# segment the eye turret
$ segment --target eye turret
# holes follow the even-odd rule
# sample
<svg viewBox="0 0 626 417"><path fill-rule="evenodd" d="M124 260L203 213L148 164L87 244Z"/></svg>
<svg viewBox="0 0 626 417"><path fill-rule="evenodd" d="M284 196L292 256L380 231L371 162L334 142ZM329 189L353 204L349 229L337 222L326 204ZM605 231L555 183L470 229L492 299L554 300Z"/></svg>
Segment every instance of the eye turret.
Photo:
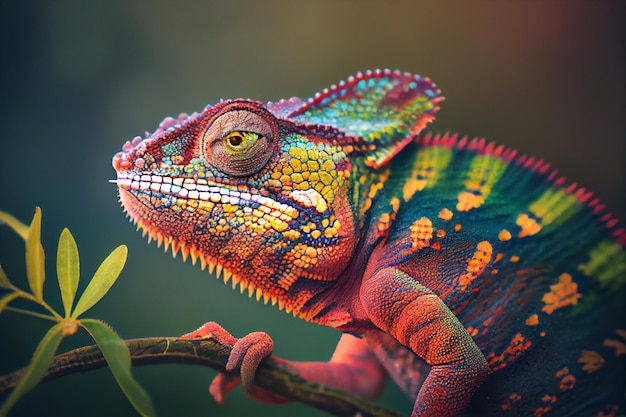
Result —
<svg viewBox="0 0 626 417"><path fill-rule="evenodd" d="M235 176L250 176L263 168L272 155L275 137L273 126L262 116L252 111L238 109L229 111L217 116L212 124L208 128L203 136L202 149L207 162L224 173Z"/></svg>

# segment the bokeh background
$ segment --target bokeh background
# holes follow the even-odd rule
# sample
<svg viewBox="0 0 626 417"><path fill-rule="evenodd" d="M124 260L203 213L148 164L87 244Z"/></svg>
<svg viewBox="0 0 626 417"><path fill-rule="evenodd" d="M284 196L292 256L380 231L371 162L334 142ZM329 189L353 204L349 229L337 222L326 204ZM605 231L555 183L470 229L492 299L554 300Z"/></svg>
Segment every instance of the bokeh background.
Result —
<svg viewBox="0 0 626 417"><path fill-rule="evenodd" d="M0 1L0 208L28 223L37 205L43 208L43 240L47 255L47 294L57 298L54 263L57 239L63 227L70 227L79 245L83 277L91 276L102 259L118 244L129 245L129 259L120 279L106 297L88 313L109 323L125 338L181 334L215 319L237 336L261 329L274 337L276 354L296 360L327 360L339 336L335 331L306 323L241 295L197 268L148 245L126 220L118 204L110 160L126 140L155 128L164 116L197 111L221 98L248 97L264 101L296 96L304 98L360 70L382 68L408 70L434 79L447 98L431 130L480 135L550 161L566 176L592 190L621 218L625 212L625 87L624 2L454 1L232 1L228 2L66 1ZM167 365L137 368L133 371L152 396L162 416L322 415L304 405L266 406L251 401L238 388L228 396L225 406L216 405L206 391L214 372L205 368ZM37 388L15 408L13 415L86 416L135 415L107 369L57 380ZM50 323L9 312L0 315L0 373L25 365ZM6 227L0 229L0 262L10 278L25 288L22 242ZM412 404L391 387L383 401L408 414ZM64 349L89 342L81 335L63 343Z"/></svg>

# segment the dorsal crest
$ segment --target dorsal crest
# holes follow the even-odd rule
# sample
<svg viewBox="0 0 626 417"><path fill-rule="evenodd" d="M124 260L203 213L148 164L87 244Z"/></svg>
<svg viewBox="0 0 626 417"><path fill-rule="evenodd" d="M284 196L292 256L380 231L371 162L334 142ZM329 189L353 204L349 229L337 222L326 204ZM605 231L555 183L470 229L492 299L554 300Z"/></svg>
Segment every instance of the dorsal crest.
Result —
<svg viewBox="0 0 626 417"><path fill-rule="evenodd" d="M439 104L443 99L440 92L428 78L398 71L379 70L360 73L322 91L304 103L293 100L275 105L287 118L298 124L321 126L333 126L344 133L343 141L345 145L366 152L365 162L369 167L378 168L384 165L399 152L434 118L434 114L439 108Z"/></svg>

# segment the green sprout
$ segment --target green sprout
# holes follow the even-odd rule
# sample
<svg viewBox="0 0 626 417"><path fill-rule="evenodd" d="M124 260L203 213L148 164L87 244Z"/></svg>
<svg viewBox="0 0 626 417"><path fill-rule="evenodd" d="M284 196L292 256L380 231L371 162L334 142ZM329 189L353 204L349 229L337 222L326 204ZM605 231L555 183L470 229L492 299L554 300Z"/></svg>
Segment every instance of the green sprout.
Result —
<svg viewBox="0 0 626 417"><path fill-rule="evenodd" d="M124 266L128 251L126 246L122 245L113 250L101 264L74 307L75 298L80 278L80 263L77 245L70 231L66 227L62 232L59 239L56 264L58 282L64 309L63 316L54 310L43 298L43 287L45 279L45 256L40 237L41 233L41 210L38 206L30 226L25 225L10 214L0 211L0 224L4 223L12 229L25 241L26 263L26 271L30 292L19 289L11 282L0 265L0 289L9 292L0 297L0 313L5 310L26 314L51 320L56 322L39 343L27 368L17 385L0 409L0 417L4 417L18 400L41 381L50 365L62 339L75 333L81 327L87 331L101 350L118 384L130 402L142 416L154 416L155 412L149 396L131 375L131 362L129 350L121 338L106 324L99 320L79 317L97 303L107 293L118 277ZM26 299L44 308L50 314L45 314L8 306L11 302L19 298Z"/></svg>

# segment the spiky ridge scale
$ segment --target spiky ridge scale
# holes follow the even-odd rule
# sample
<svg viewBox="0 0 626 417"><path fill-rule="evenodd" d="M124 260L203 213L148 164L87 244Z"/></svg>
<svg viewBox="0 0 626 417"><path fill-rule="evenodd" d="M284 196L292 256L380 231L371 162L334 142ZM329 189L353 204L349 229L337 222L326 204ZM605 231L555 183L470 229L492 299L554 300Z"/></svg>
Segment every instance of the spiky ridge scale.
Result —
<svg viewBox="0 0 626 417"><path fill-rule="evenodd" d="M566 185L567 181L564 176L559 176L559 171L543 160L525 155L518 155L517 150L500 145L493 142L487 142L485 138L470 138L466 136L460 137L456 134L434 134L429 132L424 135L415 138L415 143L419 146L441 146L455 149L459 151L467 150L482 155L490 155L512 163L524 169L535 173L544 179L546 183L563 190L567 193L575 196L579 202L584 204L607 229L611 237L617 239L621 245L626 247L626 230L621 226L620 221L614 214L606 211L606 206L600 203L599 198L592 198L594 193L575 183Z"/></svg>
<svg viewBox="0 0 626 417"><path fill-rule="evenodd" d="M184 262L189 256L193 265L195 265L199 259L201 269L215 276L215 278L223 280L224 284L228 284L232 280L232 289L235 290L238 286L241 293L247 292L249 299L254 295L257 301L263 300L264 304L278 305L279 310L286 310L287 313L297 315L295 310L286 305L276 297L264 292L260 289L245 281L239 276L226 269L215 259L203 253L194 246L189 247L185 242L174 241L170 238L164 236L160 233L154 231L140 220L130 217L131 222L136 225L137 231L141 231L142 237L147 237L148 244L155 240L158 248L163 247L165 253L170 251L174 259L180 253Z"/></svg>

